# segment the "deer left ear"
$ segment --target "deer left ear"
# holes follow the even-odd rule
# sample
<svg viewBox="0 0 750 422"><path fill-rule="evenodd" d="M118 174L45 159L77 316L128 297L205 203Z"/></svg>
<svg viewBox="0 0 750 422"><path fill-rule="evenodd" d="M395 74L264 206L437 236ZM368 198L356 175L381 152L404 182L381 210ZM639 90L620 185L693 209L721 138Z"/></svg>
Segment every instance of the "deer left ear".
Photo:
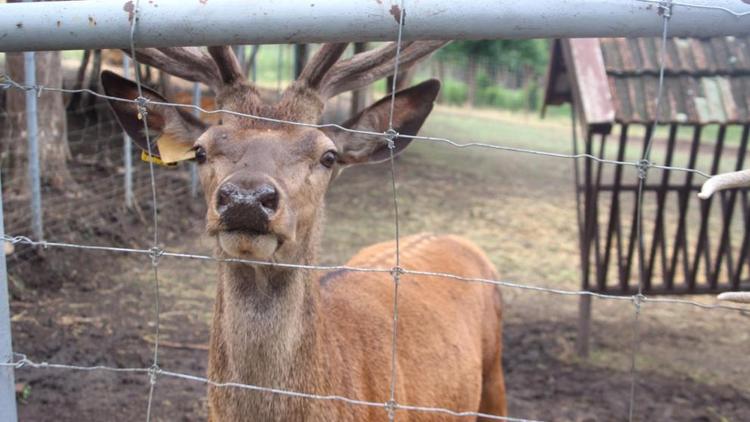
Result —
<svg viewBox="0 0 750 422"><path fill-rule="evenodd" d="M149 149L148 141L151 142L150 150L152 155L165 163L173 163L194 158L192 147L195 140L208 128L196 117L180 108L149 103L146 106L148 114L146 121L148 126L148 138L146 135L141 113L136 103L107 99L120 125L128 134L136 145L147 153ZM101 81L105 92L108 96L132 100L136 99L139 94L137 84L110 71L104 71L101 75ZM156 92L146 87L142 87L143 96L150 101L166 103L166 99Z"/></svg>
<svg viewBox="0 0 750 422"><path fill-rule="evenodd" d="M416 135L432 109L440 87L440 81L432 79L396 93L394 102L393 127L399 134L412 136ZM338 130L333 133L328 132L337 146L339 154L339 162L343 165L380 162L390 158L387 139L381 135L367 135ZM353 118L343 123L342 127L371 132L385 132L389 127L389 121L391 97L387 96L361 112ZM394 140L395 144L394 154L400 153L412 142L411 138L398 137Z"/></svg>

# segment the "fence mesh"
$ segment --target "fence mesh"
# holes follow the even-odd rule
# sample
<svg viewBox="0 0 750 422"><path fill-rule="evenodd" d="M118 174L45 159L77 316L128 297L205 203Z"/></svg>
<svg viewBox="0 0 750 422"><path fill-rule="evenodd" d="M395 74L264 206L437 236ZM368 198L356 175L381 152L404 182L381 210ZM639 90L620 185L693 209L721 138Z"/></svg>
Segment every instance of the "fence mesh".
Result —
<svg viewBox="0 0 750 422"><path fill-rule="evenodd" d="M602 299L633 302L631 363L630 370L631 377L628 412L632 421L637 403L637 358L641 340L639 321L644 303L687 305L699 308L741 312L748 311L745 307L709 304L684 299L654 298L643 295L641 281L638 293L630 296L619 296L572 290L542 287L506 281L464 277L459 275L415 270L401 267L399 237L399 201L394 152L394 140L399 137L425 142L442 143L457 148L480 148L571 160L590 160L609 165L633 167L637 172L639 187L637 207L643 207L643 188L650 169L693 173L704 178L711 175L697 169L663 165L650 161L650 143L638 161L607 160L590 154L564 154L476 142L462 143L439 137L400 135L393 128L394 95L391 99L389 131L379 133L355 130L332 124L310 124L269 118L226 110L208 110L200 106L150 101L141 96L133 102L139 106L146 130L148 118L146 106L150 103L198 110L207 116L226 114L284 124L320 128L333 128L361 135L378 135L388 142L390 153L390 171L395 223L396 254L392 268L365 268L342 266L308 265L236 259L221 259L208 255L174 252L161 249L159 234L159 202L156 186L167 186L167 191L182 195L189 190L189 172L177 172L155 168L153 163L134 174L137 202L144 205L138 215L154 227L149 247L120 247L84 243L87 238L81 237L92 218L102 217L102 209L91 210L86 204L94 199L89 192L107 192L94 200L109 203L117 211L124 196L121 174L111 168L118 168L122 152L121 147L122 133L104 109L104 100L131 101L107 96L85 89L65 90L41 86L26 86L6 76L2 81L4 88L26 91L33 90L42 95L55 92L87 93L97 99L90 108L78 110L68 133L70 153L78 160L96 169L101 167L107 176L91 180L91 172L72 175L77 184L85 184L87 189L71 191L67 189L45 191L45 239L34 239L23 232L29 223L27 213L23 212L26 197L13 195L13 185L19 182L10 174L3 174L4 185L9 186L3 194L7 212L5 241L11 244L31 246L27 254L37 249L78 249L92 252L134 254L150 257L153 271L154 329L153 359L150 366L124 368L104 365L80 366L74 364L37 362L19 353L16 361L0 363L17 369L33 368L87 371L106 371L147 375L150 385L145 419L151 421L155 390L162 376L210 385L214 387L244 389L311 400L336 401L351 405L383 408L389 420L397 419L397 411L420 412L513 421L527 420L455 409L445 409L422 404L401 403L395 393L398 338L398 294L399 280L402 275L439 277L462 282L474 282L565 296L590 296ZM374 402L336 395L319 395L264 386L219 382L202 377L167 370L159 366L159 340L161 311L159 307L159 263L166 258L189 259L216 262L239 262L255 265L331 271L342 269L355 272L374 272L388 274L392 277L394 290L390 393L388 402ZM680 13L672 8L686 3L654 1L663 19L663 40L668 36L668 23L673 13ZM643 235L640 227L642 216L639 211L637 221L639 274L643 274ZM397 36L398 48L393 72L397 75L405 8L402 0ZM139 6L136 2L131 34L131 50L138 48L132 41L138 29ZM81 225L55 225L55 215L62 215L80 221ZM22 136L13 125L4 124L6 140ZM13 258L23 262L27 255L17 253ZM17 117L7 113L0 118L10 121ZM661 99L661 89L654 100L658 109ZM142 86L136 71L139 92ZM664 62L662 57L661 68L663 74ZM398 83L394 77L393 88ZM92 118L97 124L90 124Z"/></svg>

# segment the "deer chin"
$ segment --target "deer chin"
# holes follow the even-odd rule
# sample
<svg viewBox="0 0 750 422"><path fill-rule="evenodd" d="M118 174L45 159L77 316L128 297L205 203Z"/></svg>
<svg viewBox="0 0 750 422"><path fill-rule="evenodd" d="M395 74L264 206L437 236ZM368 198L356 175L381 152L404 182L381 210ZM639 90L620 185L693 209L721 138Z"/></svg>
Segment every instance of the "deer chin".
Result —
<svg viewBox="0 0 750 422"><path fill-rule="evenodd" d="M239 231L222 231L218 233L218 239L221 249L232 258L259 260L270 260L281 244L278 236L271 234L261 234Z"/></svg>

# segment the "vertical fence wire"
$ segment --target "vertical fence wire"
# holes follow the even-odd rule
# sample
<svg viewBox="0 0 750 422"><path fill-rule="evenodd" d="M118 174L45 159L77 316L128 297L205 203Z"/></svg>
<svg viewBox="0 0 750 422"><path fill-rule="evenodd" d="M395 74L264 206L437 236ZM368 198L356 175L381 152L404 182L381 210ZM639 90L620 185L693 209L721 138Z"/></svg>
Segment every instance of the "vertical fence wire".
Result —
<svg viewBox="0 0 750 422"><path fill-rule="evenodd" d="M395 267L390 270L394 283L390 394L388 403L378 405L388 412L389 420L394 421L396 409L438 412L462 416L476 416L480 414L469 412L456 412L443 409L401 405L396 402L398 319L398 299L399 277L404 274L449 276L442 274L402 270L400 259L398 198L395 167L395 141L406 138L419 139L420 137L399 135L393 127L395 104L395 96L400 58L405 13L404 0L400 0L398 34L391 91L388 131L379 135L386 137L390 154L390 164L395 226ZM640 342L639 321L642 303L648 300L643 296L645 260L642 221L643 195L648 169L652 167L668 169L649 162L653 135L658 122L663 86L665 49L672 2L664 1L659 4L659 12L663 18L662 48L660 54L659 88L656 97L656 108L653 124L642 159L633 165L638 171L639 182L637 196L637 223L639 279L638 294L628 298L636 305L633 323L633 346L631 352L631 383L628 412L629 420L633 420L635 408L635 393L637 381L636 360ZM160 311L158 266L160 257L166 253L159 248L158 223L158 208L154 166L153 162L149 162L149 169L153 209L153 246L146 252L150 255L153 269L155 309L155 339L152 367L147 370L150 382L146 420L151 421L155 386L158 374L186 377L182 375L163 371L158 367L159 349ZM152 145L148 128L148 99L144 97L135 52L135 36L140 13L139 0L136 1L130 28L130 45L139 97L135 101L144 125L148 154L152 155ZM585 292L564 292L551 289L538 288L534 290L558 293L605 297ZM339 400L339 396L317 396L300 393L293 393L301 397L326 400L334 399ZM37 95L43 91L31 84L35 89L27 89L27 95ZM655 302L687 302L669 299L647 299ZM352 404L373 405L379 404L345 399ZM214 381L192 376L196 380L214 385L219 385ZM279 68L277 87L280 91L281 73ZM9 368L12 376L12 366L3 363L0 368ZM254 386L234 384L230 386L246 388ZM575 150L573 155L566 158L581 158ZM491 419L516 420L511 418L490 417ZM277 65L281 66L281 46ZM293 394L276 389L277 394ZM254 387L258 390L269 391L273 389ZM199 103L192 109L202 111ZM167 254L195 258L184 254ZM617 162L618 166L633 164ZM44 364L37 366L50 367L55 366ZM56 365L61 367L74 368L73 366ZM93 368L74 367L78 369L97 369ZM139 250L129 250L126 252L142 252ZM2 204L0 204L0 218L2 215ZM52 243L40 241L45 246ZM563 156L559 154L541 154L546 155ZM24 358L21 362L32 363ZM124 370L143 371L133 368ZM103 248L99 249L113 250L117 248ZM2 221L0 221L0 232L2 232ZM465 279L455 275L455 279ZM601 157L600 162L608 161ZM422 137L422 139L437 139ZM530 152L513 149L520 152Z"/></svg>
<svg viewBox="0 0 750 422"><path fill-rule="evenodd" d="M132 208L134 204L133 183L132 147L132 141L127 133L123 130L124 177L125 202L126 208ZM123 53L123 75L126 79L130 77L130 59L128 55Z"/></svg>
<svg viewBox="0 0 750 422"><path fill-rule="evenodd" d="M395 238L395 266L392 271L393 283L393 314L392 331L390 395L387 408L389 421L393 422L395 418L395 412L397 405L395 394L397 378L398 311L398 299L401 267L400 256L400 231L397 187L395 165L395 144L398 135L393 126L397 80L400 60L405 11L404 0L401 0L400 4L396 50L394 64L394 70L391 89L388 126L386 138L389 155L394 212Z"/></svg>
<svg viewBox="0 0 750 422"><path fill-rule="evenodd" d="M146 416L146 422L151 422L154 395L159 369L158 365L160 332L160 300L158 267L160 258L163 251L159 248L158 239L158 206L153 159L149 159L149 171L152 199L153 239L151 251L151 260L153 272L154 287L155 319L153 358L152 366L149 371L149 389ZM147 148L147 152L150 158L154 156L152 142L148 125L148 99L143 96L143 92L135 46L135 37L140 10L139 5L140 0L136 0L130 28L130 50L135 70L136 82L138 93L137 103L139 116L143 122Z"/></svg>
<svg viewBox="0 0 750 422"><path fill-rule="evenodd" d="M191 197L196 197L198 193L198 171L196 162L190 162L190 193ZM193 86L193 96L192 100L194 105L200 107L201 105L201 85L199 82L195 82ZM200 110L195 109L193 112L196 117L200 118Z"/></svg>
<svg viewBox="0 0 750 422"><path fill-rule="evenodd" d="M643 213L644 189L650 165L649 160L654 137L658 124L663 92L665 61L669 21L672 15L672 0L668 0L660 3L657 10L662 17L663 26L661 40L658 87L655 100L654 117L651 130L647 132L647 140L645 149L637 167L638 181L636 204L636 223L638 271L638 289L637 294L633 296L634 314L632 330L632 344L631 353L629 405L628 410L628 420L632 422L634 417L638 377L637 366L637 357L641 344L640 321L642 309L643 288L645 283L646 274L645 265L645 245L643 233Z"/></svg>

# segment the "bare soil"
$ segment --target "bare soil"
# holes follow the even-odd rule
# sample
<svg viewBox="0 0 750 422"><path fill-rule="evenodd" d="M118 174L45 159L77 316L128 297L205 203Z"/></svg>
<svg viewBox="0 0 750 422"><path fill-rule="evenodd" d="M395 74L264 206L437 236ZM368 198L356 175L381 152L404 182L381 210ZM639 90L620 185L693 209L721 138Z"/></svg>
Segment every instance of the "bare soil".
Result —
<svg viewBox="0 0 750 422"><path fill-rule="evenodd" d="M574 289L578 287L577 235L570 162L474 150L449 151L433 144L417 144L397 160L401 233L425 231L463 233L488 251L504 279L536 285ZM594 301L592 356L584 361L574 353L578 298L505 288L504 363L511 417L561 421L611 421L628 419L634 306L628 301ZM79 271L51 284L57 288L18 290L12 303L14 349L37 362L148 368L151 364L155 314L154 281L149 257L68 250L64 254L48 250L37 265L42 270L57 260L73 260ZM750 337L750 313L701 310L690 306L650 304L641 313L634 419L640 421L750 421L750 367L746 361ZM144 420L149 382L147 374L23 368L16 371L17 381L28 388L18 410L23 421L55 421ZM159 264L162 345L159 355L161 369L204 376L216 273L214 263L163 257ZM389 166L377 165L348 170L336 181L329 195L328 221L322 259L323 263L342 263L362 246L394 236ZM155 420L188 421L206 419L205 387L202 383L159 377L153 407ZM174 251L210 253L212 242L201 235L202 219L199 207L191 211L184 199L165 196L171 201L161 217L163 246ZM129 241L146 248L149 243L149 226L134 221L127 227ZM693 298L710 304L713 298Z"/></svg>

